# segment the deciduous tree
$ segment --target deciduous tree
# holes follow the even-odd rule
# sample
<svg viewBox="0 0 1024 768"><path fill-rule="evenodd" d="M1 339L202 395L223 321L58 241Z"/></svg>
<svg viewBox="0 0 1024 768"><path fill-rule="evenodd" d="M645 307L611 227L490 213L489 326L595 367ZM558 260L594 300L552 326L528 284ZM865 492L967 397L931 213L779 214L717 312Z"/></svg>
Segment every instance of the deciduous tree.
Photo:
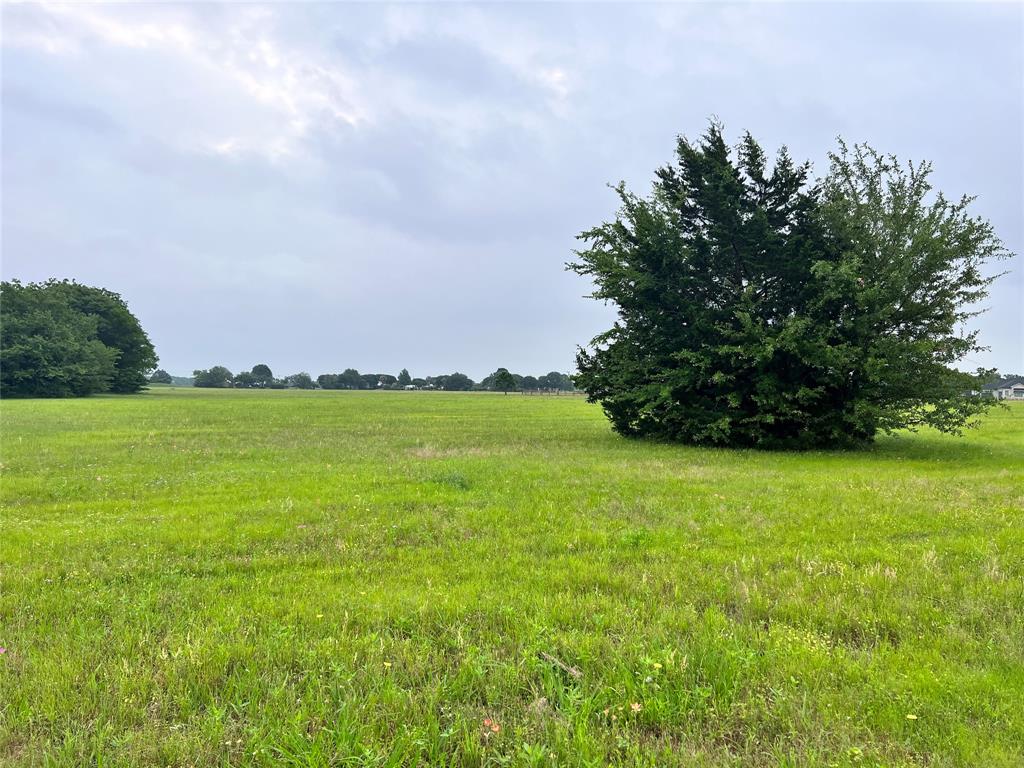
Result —
<svg viewBox="0 0 1024 768"><path fill-rule="evenodd" d="M494 391L501 391L507 395L508 391L516 389L516 382L514 377L507 369L502 367L496 370L491 379L491 386Z"/></svg>
<svg viewBox="0 0 1024 768"><path fill-rule="evenodd" d="M0 375L0 389L5 396L63 397L105 392L129 393L139 391L147 382L146 372L154 369L157 358L148 337L121 297L114 292L69 281L50 280L44 283L23 285L17 281L5 282L0 287L0 350L3 360Z"/></svg>
<svg viewBox="0 0 1024 768"><path fill-rule="evenodd" d="M254 380L255 386L266 387L270 385L274 378L272 371L266 364L256 364L251 370L251 374Z"/></svg>
<svg viewBox="0 0 1024 768"><path fill-rule="evenodd" d="M233 385L234 377L231 371L223 366L214 366L209 369L195 370L193 373L193 386L204 388L227 388Z"/></svg>

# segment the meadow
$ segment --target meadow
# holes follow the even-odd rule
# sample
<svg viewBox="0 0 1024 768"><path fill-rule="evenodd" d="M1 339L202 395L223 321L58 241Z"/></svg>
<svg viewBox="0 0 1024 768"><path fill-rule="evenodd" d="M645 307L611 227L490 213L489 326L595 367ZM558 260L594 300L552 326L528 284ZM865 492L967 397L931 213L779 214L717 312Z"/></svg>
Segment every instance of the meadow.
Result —
<svg viewBox="0 0 1024 768"><path fill-rule="evenodd" d="M0 537L0 765L7 766L673 766L1019 766L1024 764L1024 406L997 410L963 440L926 432L888 437L861 452L770 453L700 449L625 440L613 434L599 409L578 397L386 392L215 391L165 388L134 396L2 401L2 500Z"/></svg>

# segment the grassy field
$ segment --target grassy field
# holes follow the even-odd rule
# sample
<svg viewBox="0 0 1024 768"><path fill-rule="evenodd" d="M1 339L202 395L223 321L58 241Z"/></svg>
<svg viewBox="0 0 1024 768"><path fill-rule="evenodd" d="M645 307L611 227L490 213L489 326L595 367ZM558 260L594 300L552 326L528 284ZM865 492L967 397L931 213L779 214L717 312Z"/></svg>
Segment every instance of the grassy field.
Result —
<svg viewBox="0 0 1024 768"><path fill-rule="evenodd" d="M159 389L140 396L2 403L2 510L0 514L0 737L0 766L290 766L369 765L1022 766L1024 755L1024 407L998 411L964 440L924 433L882 440L869 452L793 454L703 450L627 441L612 435L599 409L578 398L427 393L265 392Z"/></svg>

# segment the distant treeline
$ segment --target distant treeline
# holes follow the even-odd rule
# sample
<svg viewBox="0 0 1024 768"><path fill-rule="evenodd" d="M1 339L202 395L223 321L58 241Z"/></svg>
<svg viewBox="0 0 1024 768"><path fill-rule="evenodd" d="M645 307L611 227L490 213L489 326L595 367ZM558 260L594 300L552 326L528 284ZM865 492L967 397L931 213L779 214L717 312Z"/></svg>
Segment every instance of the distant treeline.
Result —
<svg viewBox="0 0 1024 768"><path fill-rule="evenodd" d="M227 367L221 366L193 371L192 386L208 388L319 389L375 390L384 389L413 389L455 391L573 391L575 387L569 375L555 371L539 376L514 374L502 367L479 382L460 372L422 378L412 377L405 368L397 375L382 373L362 374L353 367L338 373L321 374L314 380L306 371L279 378L275 377L268 365L258 364L249 371L233 374ZM150 382L160 384L180 384L187 380L173 376L161 369L152 374Z"/></svg>

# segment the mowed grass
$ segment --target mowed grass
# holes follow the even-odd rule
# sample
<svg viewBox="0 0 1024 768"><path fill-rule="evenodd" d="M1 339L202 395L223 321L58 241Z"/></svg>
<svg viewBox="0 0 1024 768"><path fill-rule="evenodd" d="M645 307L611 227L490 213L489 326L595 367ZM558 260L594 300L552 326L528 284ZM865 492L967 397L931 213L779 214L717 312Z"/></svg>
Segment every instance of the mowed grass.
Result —
<svg viewBox="0 0 1024 768"><path fill-rule="evenodd" d="M579 398L428 393L262 392L159 389L135 397L2 402L2 512L0 516L0 746L0 766L678 765L711 766L1021 766L1024 753L1024 407L997 411L964 440L927 433L882 439L865 452L768 453L697 449L624 440L612 434L600 410Z"/></svg>

